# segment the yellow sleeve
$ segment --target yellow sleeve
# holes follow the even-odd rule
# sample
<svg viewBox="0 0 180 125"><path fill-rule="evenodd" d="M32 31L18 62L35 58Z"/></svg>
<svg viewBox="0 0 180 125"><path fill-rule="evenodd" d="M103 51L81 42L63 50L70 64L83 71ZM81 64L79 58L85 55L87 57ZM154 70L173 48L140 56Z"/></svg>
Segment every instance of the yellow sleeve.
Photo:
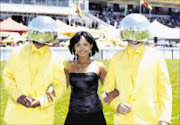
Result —
<svg viewBox="0 0 180 125"><path fill-rule="evenodd" d="M109 106L112 110L113 112L117 114L118 113L117 110L119 103L120 105L120 101L119 97L114 98L110 103Z"/></svg>
<svg viewBox="0 0 180 125"><path fill-rule="evenodd" d="M164 121L166 121L170 123L171 121L172 105L172 91L171 84L169 78L168 72L165 60L162 58L161 58L158 68L158 93L159 91L158 96L159 94L160 107L161 111L160 118L159 120Z"/></svg>
<svg viewBox="0 0 180 125"><path fill-rule="evenodd" d="M18 98L22 95L24 94L17 88L17 84L15 79L14 72L16 63L15 60L16 56L16 52L12 52L9 58L9 60L6 65L3 71L3 81L4 87L7 92L9 96L14 102L15 103L16 103Z"/></svg>
<svg viewBox="0 0 180 125"><path fill-rule="evenodd" d="M111 59L109 65L107 75L106 75L103 87L104 92L108 93L114 91L114 89L116 85L115 74L114 61L115 60ZM117 108L120 103L120 100L118 96L112 100L109 105L109 107L114 111L112 112L117 113Z"/></svg>
<svg viewBox="0 0 180 125"><path fill-rule="evenodd" d="M53 65L53 84L52 84L54 88L56 95L56 97L53 97L53 102L48 102L48 100L46 99L44 100L42 105L41 106L42 109L46 108L56 103L65 93L67 89L66 85L66 81L65 77L66 78L65 76L63 63L62 61L60 62L55 62Z"/></svg>
<svg viewBox="0 0 180 125"><path fill-rule="evenodd" d="M63 62L60 62L59 65L54 67L55 68L54 71L55 71L54 78L54 84L53 85L55 89L55 94L56 92L57 99L63 96L65 93L67 89L66 84L66 79L65 75Z"/></svg>
<svg viewBox="0 0 180 125"><path fill-rule="evenodd" d="M104 81L103 88L104 92L108 93L114 91L115 85L116 84L115 77L114 66L113 59L111 59L108 67L108 71Z"/></svg>

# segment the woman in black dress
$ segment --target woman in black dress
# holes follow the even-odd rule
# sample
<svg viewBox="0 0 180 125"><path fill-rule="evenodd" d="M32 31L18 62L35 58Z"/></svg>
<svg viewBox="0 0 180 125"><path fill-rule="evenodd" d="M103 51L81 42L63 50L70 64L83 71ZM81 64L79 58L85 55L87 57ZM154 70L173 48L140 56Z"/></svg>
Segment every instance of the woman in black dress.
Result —
<svg viewBox="0 0 180 125"><path fill-rule="evenodd" d="M92 60L91 58L95 53L99 51L95 41L91 34L87 32L82 31L75 34L74 36L70 41L69 49L71 53L75 55L74 61L70 61L66 64L65 69L66 76L67 82L67 87L71 84L71 94L68 114L66 118L65 125L106 125L106 123L102 110L102 104L97 93L98 87L98 82L100 78L102 85L107 71L104 65L100 62ZM119 93L118 92L114 92L113 96L111 95L112 98L116 97Z"/></svg>

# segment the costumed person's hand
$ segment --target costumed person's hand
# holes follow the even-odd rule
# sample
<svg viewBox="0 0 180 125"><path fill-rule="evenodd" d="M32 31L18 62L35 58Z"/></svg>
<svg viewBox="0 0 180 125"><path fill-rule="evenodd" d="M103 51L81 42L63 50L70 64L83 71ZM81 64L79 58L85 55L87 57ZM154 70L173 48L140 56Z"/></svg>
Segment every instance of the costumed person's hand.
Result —
<svg viewBox="0 0 180 125"><path fill-rule="evenodd" d="M40 101L34 98L30 97L26 97L27 103L26 102L26 107L31 108L35 108L39 106L40 106Z"/></svg>
<svg viewBox="0 0 180 125"><path fill-rule="evenodd" d="M55 90L54 92L54 87L51 85L50 85L47 90L46 93L47 97L49 102L53 102L53 97L52 99L53 96L56 97Z"/></svg>
<svg viewBox="0 0 180 125"><path fill-rule="evenodd" d="M17 102L23 105L24 106L26 106L26 103L31 103L25 98L28 96L22 95L17 99Z"/></svg>
<svg viewBox="0 0 180 125"><path fill-rule="evenodd" d="M121 103L118 105L117 112L125 115L128 114L131 110L131 106L125 103Z"/></svg>
<svg viewBox="0 0 180 125"><path fill-rule="evenodd" d="M159 120L158 125L170 125L170 123L165 121L160 121Z"/></svg>
<svg viewBox="0 0 180 125"><path fill-rule="evenodd" d="M119 92L116 88L114 91L107 93L107 96L102 100L106 103L109 104L113 99L119 95Z"/></svg>

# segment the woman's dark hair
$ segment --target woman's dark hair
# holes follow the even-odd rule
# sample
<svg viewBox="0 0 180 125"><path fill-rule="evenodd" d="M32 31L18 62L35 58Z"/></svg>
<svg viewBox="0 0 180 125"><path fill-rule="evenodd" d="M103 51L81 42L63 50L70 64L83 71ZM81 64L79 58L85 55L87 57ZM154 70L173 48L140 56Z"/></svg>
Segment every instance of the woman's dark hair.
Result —
<svg viewBox="0 0 180 125"><path fill-rule="evenodd" d="M92 35L88 32L84 31L79 31L81 32L77 32L70 40L69 51L70 49L71 54L75 54L75 50L74 47L76 43L78 43L82 35L83 36L84 36L85 39L91 44L93 44L93 46L91 50L92 52L92 57L96 52L100 51L99 50L95 41L95 40Z"/></svg>

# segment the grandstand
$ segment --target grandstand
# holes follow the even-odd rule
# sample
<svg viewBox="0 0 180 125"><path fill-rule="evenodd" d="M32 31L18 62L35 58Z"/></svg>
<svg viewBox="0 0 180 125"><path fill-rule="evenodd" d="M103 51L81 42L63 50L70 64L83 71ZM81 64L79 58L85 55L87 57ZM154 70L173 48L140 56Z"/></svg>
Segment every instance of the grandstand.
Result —
<svg viewBox="0 0 180 125"><path fill-rule="evenodd" d="M179 9L180 0L145 0L154 7L170 8L174 8ZM116 4L135 5L139 5L141 0L99 0L93 1L95 0L89 0L89 3L111 3Z"/></svg>
<svg viewBox="0 0 180 125"><path fill-rule="evenodd" d="M150 10L140 4L140 0L96 0L96 2L95 2L92 0L90 0L89 3L90 3L89 6L90 13L98 17L102 20L110 24L110 25L114 25L118 26L118 24L124 16L130 13L141 13L147 17L152 23L155 19L157 20L161 23L169 27L175 28L176 27L180 27L180 7L180 0L149 0L147 1L150 6L152 6L152 10Z"/></svg>
<svg viewBox="0 0 180 125"><path fill-rule="evenodd" d="M107 11L112 12L114 17L114 15L117 15L124 16L124 12L126 7L128 9L127 14L130 13L134 12L138 13L140 12L148 16L155 17L162 17L166 19L171 19L180 20L180 17L177 15L180 15L180 0L146 0L152 7L151 15L149 15L149 10L144 7L140 7L140 1L142 0L95 0L97 1L91 0L0 0L1 8L0 7L1 17L1 21L7 18L8 17L10 17L18 22L20 22L26 25L36 16L41 15L48 15L54 18L55 19L59 19L65 21L63 22L68 22L67 20L71 21L73 19L77 19L77 15L75 11L75 6L77 5L83 13L90 13L98 17L98 14L92 12L106 13L105 12ZM93 20L92 19L89 23L88 20L90 19L83 18L87 23L89 28L90 22L91 24ZM100 19L106 22L107 23L108 22L101 18ZM174 24L177 25L179 24Z"/></svg>

